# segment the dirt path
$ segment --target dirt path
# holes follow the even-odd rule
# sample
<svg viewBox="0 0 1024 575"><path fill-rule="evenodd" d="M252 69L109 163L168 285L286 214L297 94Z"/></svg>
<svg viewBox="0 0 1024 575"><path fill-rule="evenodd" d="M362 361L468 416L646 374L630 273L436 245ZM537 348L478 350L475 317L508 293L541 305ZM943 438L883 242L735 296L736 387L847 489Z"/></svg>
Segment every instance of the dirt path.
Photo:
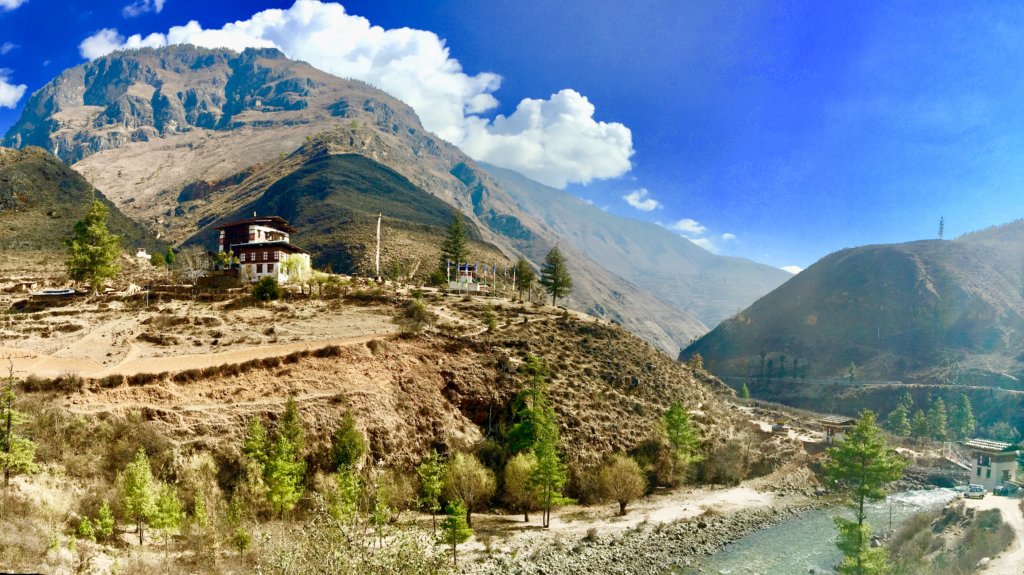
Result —
<svg viewBox="0 0 1024 575"><path fill-rule="evenodd" d="M1005 522L1012 527L1015 533L1015 539L1005 551L992 559L988 564L978 571L978 575L1020 575L1024 570L1024 515L1020 509L1021 497L1005 497L989 495L980 500L964 500L965 506L981 510L988 509L999 509Z"/></svg>
<svg viewBox="0 0 1024 575"><path fill-rule="evenodd" d="M97 378L109 375L134 375L140 373L178 372L190 369L200 369L224 364L239 363L255 359L287 355L294 352L317 349L333 345L354 345L391 335L394 331L385 331L362 335L279 344L270 344L215 353L186 354L157 357L135 357L130 352L123 361L113 366L105 366L91 359L58 357L14 348L0 348L0 357L11 356L16 374L34 374L41 377L55 377L68 373L74 373L82 377Z"/></svg>

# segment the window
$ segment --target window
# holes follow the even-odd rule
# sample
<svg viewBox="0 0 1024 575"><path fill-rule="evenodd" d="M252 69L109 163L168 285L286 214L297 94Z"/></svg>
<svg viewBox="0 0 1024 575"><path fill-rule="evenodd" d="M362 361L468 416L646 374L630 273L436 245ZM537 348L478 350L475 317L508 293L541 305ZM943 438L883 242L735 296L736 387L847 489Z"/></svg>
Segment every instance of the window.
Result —
<svg viewBox="0 0 1024 575"><path fill-rule="evenodd" d="M257 273L262 273L263 271L263 265L261 264L257 264L256 269Z"/></svg>
<svg viewBox="0 0 1024 575"><path fill-rule="evenodd" d="M240 254L239 259L240 262L245 262L246 260L246 255L244 252Z"/></svg>
<svg viewBox="0 0 1024 575"><path fill-rule="evenodd" d="M274 264L268 264L267 269L268 273L272 273L274 270Z"/></svg>
<svg viewBox="0 0 1024 575"><path fill-rule="evenodd" d="M263 251L262 253L262 257L263 261L267 261L268 259L268 253L267 251Z"/></svg>
<svg viewBox="0 0 1024 575"><path fill-rule="evenodd" d="M991 476L991 469L989 468L990 469L986 469L986 478L990 478Z"/></svg>
<svg viewBox="0 0 1024 575"><path fill-rule="evenodd" d="M981 467L978 467L977 470L977 476L980 477L982 473L982 471Z"/></svg>
<svg viewBox="0 0 1024 575"><path fill-rule="evenodd" d="M1001 475L1001 480L1002 482L1006 482L1010 481L1010 471L1008 470L1002 470Z"/></svg>
<svg viewBox="0 0 1024 575"><path fill-rule="evenodd" d="M273 261L279 261L279 256L280 252L276 251L274 251L272 257Z"/></svg>

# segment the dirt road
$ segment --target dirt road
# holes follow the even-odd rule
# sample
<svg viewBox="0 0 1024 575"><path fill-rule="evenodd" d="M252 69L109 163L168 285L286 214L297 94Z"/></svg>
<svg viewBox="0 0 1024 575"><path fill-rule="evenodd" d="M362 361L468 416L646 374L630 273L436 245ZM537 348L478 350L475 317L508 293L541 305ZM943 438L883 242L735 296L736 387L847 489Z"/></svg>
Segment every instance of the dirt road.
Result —
<svg viewBox="0 0 1024 575"><path fill-rule="evenodd" d="M989 495L980 500L964 500L966 507L974 508L979 510L992 509L1000 509L1003 520L1013 528L1015 533L1015 539L1005 551L994 558L978 572L978 575L1021 575L1024 571L1024 515L1020 509L1021 497L1005 497Z"/></svg>

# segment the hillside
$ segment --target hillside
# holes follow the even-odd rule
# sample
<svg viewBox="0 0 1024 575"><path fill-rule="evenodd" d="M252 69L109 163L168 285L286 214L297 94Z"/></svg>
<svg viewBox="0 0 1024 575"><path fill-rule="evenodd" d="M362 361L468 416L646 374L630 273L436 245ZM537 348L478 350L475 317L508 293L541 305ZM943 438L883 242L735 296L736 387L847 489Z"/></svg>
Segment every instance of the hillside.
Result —
<svg viewBox="0 0 1024 575"><path fill-rule="evenodd" d="M383 214L381 252L382 274L391 277L396 266L403 276L413 274L421 281L436 269L447 226L456 212L453 207L416 187L404 177L383 165L363 156L352 154L313 157L295 171L275 182L257 199L212 222L192 240L207 246L216 245L215 225L244 217L252 212L282 216L301 231L292 242L312 253L314 268L329 267L337 273L373 275L377 215ZM488 262L504 262L508 259L493 246L482 241L480 232L474 222L467 222L467 233L473 258Z"/></svg>
<svg viewBox="0 0 1024 575"><path fill-rule="evenodd" d="M786 355L786 373L791 377L795 359L800 377L819 378L846 377L851 363L855 364L857 379L961 383L1021 388L1024 366L1024 268L1022 261L1021 221L947 241L924 241L848 249L829 255L685 349L682 358L699 352L716 374L762 377L761 352L773 363L772 378L781 375L779 356Z"/></svg>
<svg viewBox="0 0 1024 575"><path fill-rule="evenodd" d="M74 224L85 216L94 197L105 203L109 209L108 225L112 232L120 236L122 247L130 251L137 247L146 247L152 251L162 249L165 245L154 237L146 228L127 217L99 191L94 189L83 177L44 150L34 147L29 147L18 151L0 148L0 224L4 231L1 242L4 253L4 273L15 272L20 263L10 264L30 259L40 261L65 254L64 241L72 235Z"/></svg>
<svg viewBox="0 0 1024 575"><path fill-rule="evenodd" d="M484 164L484 168L508 192L524 212L546 223L561 237L571 242L586 255L609 270L642 286L667 302L693 315L707 326L714 326L789 279L792 274L776 268L744 259L713 254L690 241L655 224L616 216L566 193L535 182L513 171Z"/></svg>
<svg viewBox="0 0 1024 575"><path fill-rule="evenodd" d="M209 50L185 46L117 52L66 71L32 95L21 118L3 140L13 146L42 145L69 161L127 214L177 244L187 240L211 222L258 199L270 186L321 154L358 154L383 164L420 189L461 210L476 225L483 241L493 245L511 261L520 252L538 264L562 233L535 215L525 213L499 183L459 150L425 131L411 108L367 84L335 78L304 63L289 60L276 50ZM566 305L617 320L670 354L706 330L704 323L636 282L609 271L572 245L566 247L577 287Z"/></svg>

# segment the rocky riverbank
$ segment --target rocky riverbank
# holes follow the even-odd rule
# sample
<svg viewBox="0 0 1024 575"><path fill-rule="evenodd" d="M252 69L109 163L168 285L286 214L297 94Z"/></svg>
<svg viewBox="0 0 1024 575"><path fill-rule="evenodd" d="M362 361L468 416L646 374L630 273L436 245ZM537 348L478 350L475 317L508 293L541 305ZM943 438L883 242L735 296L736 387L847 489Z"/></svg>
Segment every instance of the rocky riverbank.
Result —
<svg viewBox="0 0 1024 575"><path fill-rule="evenodd" d="M582 538L571 540L552 538L544 543L539 542L532 552L501 553L489 556L482 562L465 568L466 572L482 575L510 574L515 575L554 575L576 573L600 573L630 575L661 575L674 568L686 566L699 566L702 558L714 553L724 546L753 532L773 526L808 509L819 507L827 503L827 499L794 498L782 505L744 509L725 515L709 514L667 524L642 523L635 528L615 535L602 536L596 528Z"/></svg>

